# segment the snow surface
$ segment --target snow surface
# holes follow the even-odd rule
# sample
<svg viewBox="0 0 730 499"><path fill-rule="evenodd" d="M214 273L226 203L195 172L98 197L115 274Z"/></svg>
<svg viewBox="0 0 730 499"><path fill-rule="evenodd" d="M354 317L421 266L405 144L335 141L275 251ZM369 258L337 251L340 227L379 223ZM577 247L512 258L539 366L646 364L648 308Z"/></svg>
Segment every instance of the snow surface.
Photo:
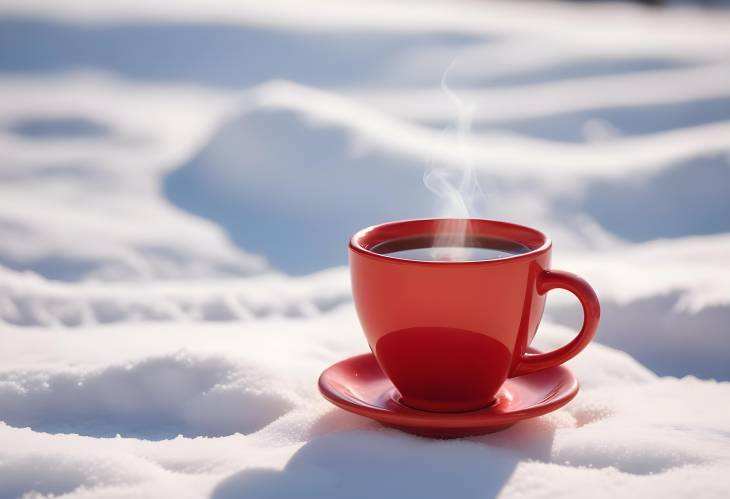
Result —
<svg viewBox="0 0 730 499"><path fill-rule="evenodd" d="M718 497L730 497L730 129L730 12L680 5L658 10L622 3L492 2L174 2L4 0L0 10L0 497L136 498L327 497ZM565 408L492 435L443 442L412 436L331 407L316 391L316 378L330 363L367 350L350 298L345 242L357 228L387 220L440 215L444 207L422 182L429 169L455 173L471 163L486 195L473 214L541 227L554 238L554 267L577 272L595 285L604 309L597 341L569 364L582 383L578 397ZM574 297L553 292L535 344L545 350L568 342L581 321ZM471 110L472 134L460 137L454 129L459 111L439 87L447 66L449 86Z"/></svg>

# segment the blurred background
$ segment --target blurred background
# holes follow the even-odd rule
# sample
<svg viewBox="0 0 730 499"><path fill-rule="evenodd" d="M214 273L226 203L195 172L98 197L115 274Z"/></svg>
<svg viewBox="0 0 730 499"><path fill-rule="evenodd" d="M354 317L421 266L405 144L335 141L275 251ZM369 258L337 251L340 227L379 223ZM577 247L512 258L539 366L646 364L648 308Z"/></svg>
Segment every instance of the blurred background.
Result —
<svg viewBox="0 0 730 499"><path fill-rule="evenodd" d="M292 304L257 306L255 285L247 302L234 290L251 276L338 275L313 302L317 311L348 301L346 241L359 228L389 220L455 214L452 193L465 195L467 215L513 221L546 230L554 240L556 265L584 275L597 287L606 309L599 341L625 350L657 373L730 379L728 264L730 221L730 12L719 2L674 3L552 2L442 2L64 2L0 1L0 320L15 327L75 327L128 321L243 320L268 314L307 314ZM575 325L575 304L551 297L550 316L560 323ZM464 175L475 177L481 189L458 191ZM448 184L444 189L424 181L434 174Z"/></svg>

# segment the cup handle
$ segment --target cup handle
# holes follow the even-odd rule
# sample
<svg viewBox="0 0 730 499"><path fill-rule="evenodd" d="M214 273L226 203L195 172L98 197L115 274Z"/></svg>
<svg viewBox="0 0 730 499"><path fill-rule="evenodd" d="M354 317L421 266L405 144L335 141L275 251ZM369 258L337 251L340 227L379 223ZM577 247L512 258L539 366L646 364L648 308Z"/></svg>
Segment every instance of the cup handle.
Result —
<svg viewBox="0 0 730 499"><path fill-rule="evenodd" d="M555 288L565 289L575 295L582 305L584 316L583 326L578 334L571 342L560 348L551 352L535 354L524 353L515 370L511 373L511 377L527 374L562 364L576 355L585 348L595 335L600 319L600 306L597 295L591 286L584 280L576 275L568 272L552 270L544 270L537 279L537 292L542 295Z"/></svg>

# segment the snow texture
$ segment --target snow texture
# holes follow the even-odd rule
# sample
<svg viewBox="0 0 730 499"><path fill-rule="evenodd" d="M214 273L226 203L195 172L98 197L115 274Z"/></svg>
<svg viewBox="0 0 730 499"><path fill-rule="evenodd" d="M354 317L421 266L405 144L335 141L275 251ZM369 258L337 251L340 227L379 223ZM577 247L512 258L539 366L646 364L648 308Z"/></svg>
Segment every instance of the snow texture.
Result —
<svg viewBox="0 0 730 499"><path fill-rule="evenodd" d="M730 10L681 4L654 9L626 3L494 2L177 2L4 0L0 10L0 498L107 498L464 497L537 498L730 497L730 112ZM331 363L367 350L350 297L345 241L358 229L381 221L441 215L443 207L422 181L430 169L457 173L470 164L486 195L472 215L524 223L547 231L554 241L554 267L579 273L594 285L601 299L604 319L595 342L569 364L581 382L581 393L563 409L492 435L454 440L432 440L409 435L332 407L317 393L316 378ZM553 292L534 344L553 349L569 341L580 322L577 304L567 293ZM470 111L471 133L464 137L455 128L461 112L439 86L447 67L447 84Z"/></svg>

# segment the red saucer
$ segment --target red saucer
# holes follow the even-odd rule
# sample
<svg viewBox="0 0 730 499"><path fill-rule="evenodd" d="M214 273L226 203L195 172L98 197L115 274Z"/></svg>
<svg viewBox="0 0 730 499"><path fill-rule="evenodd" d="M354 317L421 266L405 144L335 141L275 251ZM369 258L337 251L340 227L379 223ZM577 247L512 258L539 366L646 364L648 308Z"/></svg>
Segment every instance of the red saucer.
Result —
<svg viewBox="0 0 730 499"><path fill-rule="evenodd" d="M319 389L324 397L342 409L374 419L385 425L423 436L443 438L452 438L489 433L504 429L522 420L539 416L557 410L574 398L578 391L578 382L570 370L564 367L556 367L509 379L504 384L498 393L495 403L486 408L469 412L451 413L430 412L413 409L399 402L400 395L379 366L373 354L367 353L341 361L326 369L319 378Z"/></svg>

